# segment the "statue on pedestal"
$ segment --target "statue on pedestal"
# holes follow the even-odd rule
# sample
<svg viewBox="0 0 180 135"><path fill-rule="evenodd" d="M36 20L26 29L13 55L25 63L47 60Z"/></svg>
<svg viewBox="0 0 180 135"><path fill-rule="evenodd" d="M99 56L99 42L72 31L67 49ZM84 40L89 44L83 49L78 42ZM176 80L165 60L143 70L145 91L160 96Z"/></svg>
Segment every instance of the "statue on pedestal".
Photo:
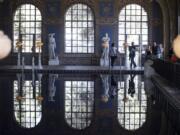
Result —
<svg viewBox="0 0 180 135"><path fill-rule="evenodd" d="M108 35L108 32L107 34L106 32L105 37L102 38L102 46L103 50L100 61L100 66L108 67L109 65L109 45L110 39Z"/></svg>
<svg viewBox="0 0 180 135"><path fill-rule="evenodd" d="M59 60L55 53L56 46L56 42L54 37L55 35L55 33L50 33L49 36L49 44L48 42L49 50L49 65L59 65Z"/></svg>

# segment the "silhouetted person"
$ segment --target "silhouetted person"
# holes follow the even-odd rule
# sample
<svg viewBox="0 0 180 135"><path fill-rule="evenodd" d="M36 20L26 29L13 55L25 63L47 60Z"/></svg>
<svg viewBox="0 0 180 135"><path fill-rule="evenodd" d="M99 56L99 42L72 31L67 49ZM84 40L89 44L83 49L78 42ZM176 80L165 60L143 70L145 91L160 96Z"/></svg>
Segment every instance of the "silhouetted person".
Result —
<svg viewBox="0 0 180 135"><path fill-rule="evenodd" d="M133 43L132 41L131 46L129 46L129 55L130 65L131 69L133 65L135 69L136 65L136 64L134 60L135 56L135 53L136 49L134 45L134 41Z"/></svg>
<svg viewBox="0 0 180 135"><path fill-rule="evenodd" d="M129 86L128 93L129 95L130 93L131 97L133 97L135 93L135 83L134 82L135 74L130 74Z"/></svg>
<svg viewBox="0 0 180 135"><path fill-rule="evenodd" d="M170 60L173 54L173 48L171 47L168 52L168 57Z"/></svg>
<svg viewBox="0 0 180 135"><path fill-rule="evenodd" d="M157 43L155 42L153 42L152 50L152 54L155 56L157 56L158 53L156 52L158 52L157 48L158 50L157 45Z"/></svg>
<svg viewBox="0 0 180 135"><path fill-rule="evenodd" d="M151 51L150 46L147 46L146 51L146 55L145 53L146 59L147 60L151 55Z"/></svg>
<svg viewBox="0 0 180 135"><path fill-rule="evenodd" d="M111 44L110 52L111 64L112 68L114 65L114 63L117 58L117 48L116 48L114 43Z"/></svg>

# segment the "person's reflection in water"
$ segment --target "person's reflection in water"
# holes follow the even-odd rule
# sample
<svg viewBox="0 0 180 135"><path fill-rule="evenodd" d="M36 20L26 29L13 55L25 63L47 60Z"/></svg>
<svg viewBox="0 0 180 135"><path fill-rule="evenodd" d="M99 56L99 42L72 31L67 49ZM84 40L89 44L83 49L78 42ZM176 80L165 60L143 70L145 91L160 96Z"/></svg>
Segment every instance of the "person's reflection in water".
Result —
<svg viewBox="0 0 180 135"><path fill-rule="evenodd" d="M114 75L111 75L111 89L110 87L111 93L111 98L114 99L114 98L117 94L118 88L117 87L117 83L115 79Z"/></svg>
<svg viewBox="0 0 180 135"><path fill-rule="evenodd" d="M135 91L135 83L134 82L135 74L130 74L129 84L128 95L129 93L131 97L134 97Z"/></svg>

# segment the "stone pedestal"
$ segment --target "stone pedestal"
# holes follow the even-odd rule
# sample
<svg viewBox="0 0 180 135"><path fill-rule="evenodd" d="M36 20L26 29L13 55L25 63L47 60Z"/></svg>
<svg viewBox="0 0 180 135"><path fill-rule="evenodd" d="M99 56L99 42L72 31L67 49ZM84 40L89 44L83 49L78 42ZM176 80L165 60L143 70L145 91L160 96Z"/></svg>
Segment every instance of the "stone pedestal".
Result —
<svg viewBox="0 0 180 135"><path fill-rule="evenodd" d="M57 56L56 59L50 59L48 63L48 65L59 65L59 60Z"/></svg>
<svg viewBox="0 0 180 135"><path fill-rule="evenodd" d="M101 58L100 61L100 66L103 67L109 67L109 59L107 59Z"/></svg>

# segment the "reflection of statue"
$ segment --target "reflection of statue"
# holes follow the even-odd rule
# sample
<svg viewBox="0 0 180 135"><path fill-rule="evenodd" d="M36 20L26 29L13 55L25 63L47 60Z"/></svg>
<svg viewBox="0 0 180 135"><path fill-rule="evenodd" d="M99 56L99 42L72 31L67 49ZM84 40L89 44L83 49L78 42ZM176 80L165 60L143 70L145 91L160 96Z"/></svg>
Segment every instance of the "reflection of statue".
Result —
<svg viewBox="0 0 180 135"><path fill-rule="evenodd" d="M50 33L49 36L49 45L48 43L49 47L49 65L59 65L59 61L58 58L55 53L56 46L56 42L54 37L55 35L55 33Z"/></svg>
<svg viewBox="0 0 180 135"><path fill-rule="evenodd" d="M105 37L102 38L102 44L103 50L102 55L100 61L100 65L103 66L109 66L109 43L110 39L108 35L108 33L105 34Z"/></svg>
<svg viewBox="0 0 180 135"><path fill-rule="evenodd" d="M102 82L103 86L102 84L103 88L103 93L101 97L102 101L104 102L108 102L109 98L109 75L101 75Z"/></svg>
<svg viewBox="0 0 180 135"><path fill-rule="evenodd" d="M58 75L56 74L50 74L49 77L49 101L55 102L53 101L55 101L54 98L56 91L56 89L55 82L58 77Z"/></svg>
<svg viewBox="0 0 180 135"><path fill-rule="evenodd" d="M56 42L54 37L55 33L50 33L49 36L49 59L55 59L55 54Z"/></svg>

